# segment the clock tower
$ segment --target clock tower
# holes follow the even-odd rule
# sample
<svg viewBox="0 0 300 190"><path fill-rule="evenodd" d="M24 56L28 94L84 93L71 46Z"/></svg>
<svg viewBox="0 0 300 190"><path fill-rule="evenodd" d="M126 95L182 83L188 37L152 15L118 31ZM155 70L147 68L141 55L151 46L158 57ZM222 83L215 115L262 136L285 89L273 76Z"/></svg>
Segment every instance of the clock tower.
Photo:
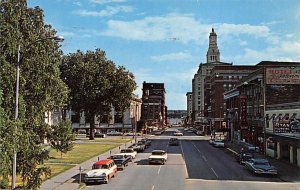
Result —
<svg viewBox="0 0 300 190"><path fill-rule="evenodd" d="M220 62L220 54L217 44L217 35L214 31L214 28L212 28L212 32L210 33L209 40L209 46L206 57L207 57L207 63Z"/></svg>

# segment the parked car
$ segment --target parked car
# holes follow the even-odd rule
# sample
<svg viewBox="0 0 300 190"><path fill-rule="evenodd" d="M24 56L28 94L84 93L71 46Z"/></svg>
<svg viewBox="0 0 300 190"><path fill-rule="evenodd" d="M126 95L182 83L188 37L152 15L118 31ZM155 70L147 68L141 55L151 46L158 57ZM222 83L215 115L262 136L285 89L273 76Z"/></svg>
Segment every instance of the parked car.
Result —
<svg viewBox="0 0 300 190"><path fill-rule="evenodd" d="M219 140L214 140L213 145L215 147L225 147L225 143L224 140L220 140L218 139Z"/></svg>
<svg viewBox="0 0 300 190"><path fill-rule="evenodd" d="M153 134L156 135L160 135L164 132L160 131L153 131Z"/></svg>
<svg viewBox="0 0 300 190"><path fill-rule="evenodd" d="M179 140L176 138L170 138L169 143L170 146L178 146L179 144Z"/></svg>
<svg viewBox="0 0 300 190"><path fill-rule="evenodd" d="M111 136L122 136L122 132L112 131L110 131L106 133L108 134L106 135Z"/></svg>
<svg viewBox="0 0 300 190"><path fill-rule="evenodd" d="M214 141L216 140L214 139L210 139L209 142L209 144L213 145Z"/></svg>
<svg viewBox="0 0 300 190"><path fill-rule="evenodd" d="M114 176L117 171L117 166L114 161L110 159L105 159L107 160L101 160L93 164L92 169L85 174L84 179L85 183L94 182L99 182L108 183L109 179Z"/></svg>
<svg viewBox="0 0 300 190"><path fill-rule="evenodd" d="M183 133L179 131L176 131L176 133L175 131L173 135L176 136L183 136Z"/></svg>
<svg viewBox="0 0 300 190"><path fill-rule="evenodd" d="M250 159L254 158L254 154L251 152L242 152L236 156L236 160L241 164L245 164L245 162L250 160Z"/></svg>
<svg viewBox="0 0 300 190"><path fill-rule="evenodd" d="M163 150L153 150L152 153L148 159L150 165L151 164L157 163L160 164L165 164L165 163L167 160L167 152Z"/></svg>
<svg viewBox="0 0 300 190"><path fill-rule="evenodd" d="M121 154L115 154L110 156L109 159L115 160L114 161L117 166L117 169L120 170L124 170L127 165L128 167L128 163L132 161L132 159L130 155L128 155L120 153Z"/></svg>
<svg viewBox="0 0 300 190"><path fill-rule="evenodd" d="M197 130L196 133L196 135L204 136L205 135L204 131Z"/></svg>
<svg viewBox="0 0 300 190"><path fill-rule="evenodd" d="M130 148L134 148L132 149L138 152L141 152L145 150L145 144L144 144L140 142L139 143L135 143L130 146L128 147Z"/></svg>
<svg viewBox="0 0 300 190"><path fill-rule="evenodd" d="M278 173L278 172L276 168L270 164L270 162L266 159L258 159L252 158L245 162L245 168L254 174L260 174L277 175Z"/></svg>
<svg viewBox="0 0 300 190"><path fill-rule="evenodd" d="M131 156L132 159L135 159L137 154L137 150L136 152L133 148L128 148L124 149L121 149L120 153L122 153L122 154Z"/></svg>

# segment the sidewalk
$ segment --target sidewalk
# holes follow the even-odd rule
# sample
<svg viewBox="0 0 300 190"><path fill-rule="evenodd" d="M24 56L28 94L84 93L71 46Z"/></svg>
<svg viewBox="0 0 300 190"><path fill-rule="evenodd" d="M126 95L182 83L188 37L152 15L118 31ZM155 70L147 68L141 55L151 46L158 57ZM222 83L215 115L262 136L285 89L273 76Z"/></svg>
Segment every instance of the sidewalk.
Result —
<svg viewBox="0 0 300 190"><path fill-rule="evenodd" d="M285 182L295 182L299 183L300 181L300 168L294 165L292 165L285 161L276 159L268 156L266 156L266 160L267 158L273 166L274 165L278 170L278 178ZM240 152L241 148L238 144L229 142L228 141L225 145L226 148L234 155L238 154ZM255 156L261 157L265 157L265 156L259 153L255 153Z"/></svg>
<svg viewBox="0 0 300 190"><path fill-rule="evenodd" d="M67 190L65 189L71 190L75 190L79 188L79 168L81 167L82 172L86 172L86 171L91 169L93 163L97 162L99 160L106 159L112 154L119 153L120 149L128 147L131 143L131 142L127 142L125 145L125 143L115 148L110 151L104 153L82 163L77 165L77 166L70 169L54 177L43 182L40 188L40 190ZM132 141L133 144L135 142L133 141Z"/></svg>

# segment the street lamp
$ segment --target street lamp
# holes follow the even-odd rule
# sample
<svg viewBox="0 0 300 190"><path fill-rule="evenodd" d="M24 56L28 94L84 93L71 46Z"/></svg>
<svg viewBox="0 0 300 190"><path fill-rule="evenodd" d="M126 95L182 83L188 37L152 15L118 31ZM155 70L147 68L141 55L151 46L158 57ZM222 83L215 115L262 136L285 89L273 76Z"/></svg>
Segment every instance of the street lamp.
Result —
<svg viewBox="0 0 300 190"><path fill-rule="evenodd" d="M64 41L64 37L62 36L53 36L55 37L50 37L42 38L38 39L31 43L30 43L24 47L24 51L22 53L21 51L21 47L19 43L18 48L17 60L16 69L16 82L15 107L15 118L16 122L18 120L19 102L19 88L20 66L20 62L23 57L22 57L28 48L29 48L34 44L41 42L48 39L52 39L56 41L56 42L60 42ZM13 166L12 185L12 189L15 189L16 183L16 168L17 152L15 148L14 147L13 153L14 151L13 160ZM15 125L15 129L17 128Z"/></svg>
<svg viewBox="0 0 300 190"><path fill-rule="evenodd" d="M263 126L263 152L265 156L266 154L266 120L265 116L266 108L266 94L265 83L262 84L264 85L255 84L257 83L252 83L244 82L243 85L253 85L257 86L262 89L263 97L263 117L264 121Z"/></svg>

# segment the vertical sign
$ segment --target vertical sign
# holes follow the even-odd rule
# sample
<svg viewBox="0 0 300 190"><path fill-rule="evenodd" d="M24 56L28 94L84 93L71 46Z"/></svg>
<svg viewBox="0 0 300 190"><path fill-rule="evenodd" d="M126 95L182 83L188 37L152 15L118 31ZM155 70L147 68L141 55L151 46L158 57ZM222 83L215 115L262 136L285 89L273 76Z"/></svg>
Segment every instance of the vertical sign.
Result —
<svg viewBox="0 0 300 190"><path fill-rule="evenodd" d="M247 116L247 96L243 95L241 95L240 98L240 102L241 118L241 123L240 128L243 129L248 129Z"/></svg>

